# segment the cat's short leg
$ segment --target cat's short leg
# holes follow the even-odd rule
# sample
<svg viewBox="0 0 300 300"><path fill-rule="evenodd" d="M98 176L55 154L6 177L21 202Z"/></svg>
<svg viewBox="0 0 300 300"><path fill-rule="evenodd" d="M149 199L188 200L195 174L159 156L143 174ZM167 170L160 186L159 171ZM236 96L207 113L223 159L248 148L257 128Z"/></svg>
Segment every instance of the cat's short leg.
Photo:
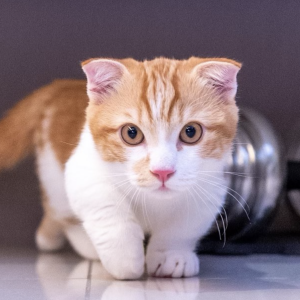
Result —
<svg viewBox="0 0 300 300"><path fill-rule="evenodd" d="M198 274L200 269L200 263L195 251L196 245L199 238L205 234L209 228L211 222L207 222L199 218L198 211L190 209L188 215L185 215L182 207L178 206L178 208L173 210L171 216L165 209L165 216L158 219L153 227L152 232L147 249L146 260L148 274L157 277L174 277L172 278L189 277L194 276Z"/></svg>
<svg viewBox="0 0 300 300"><path fill-rule="evenodd" d="M189 277L197 275L199 272L200 263L198 258L194 251L195 246L196 242L194 239L187 239L173 236L173 239L170 239L170 235L166 235L165 238L162 236L154 236L150 240L147 251L146 259L147 267L147 271L151 276L160 277L172 277L176 278L183 277Z"/></svg>
<svg viewBox="0 0 300 300"><path fill-rule="evenodd" d="M219 207L212 203L209 209L199 210L199 204L195 201L187 203L184 201L177 201L176 205L171 206L167 203L163 210L162 208L160 217L155 219L151 214L152 228L151 235L147 249L146 260L147 270L150 275L160 277L189 277L197 275L200 270L200 264L199 259L195 252L198 241L202 237L208 232L213 220L212 215L218 213Z"/></svg>
<svg viewBox="0 0 300 300"><path fill-rule="evenodd" d="M88 236L83 228L81 224L73 224L65 220L58 221L54 219L50 216L46 214L43 218L38 229L36 233L36 243L39 250L44 251L56 251L62 249L66 243L66 239L68 240L74 249L77 253L85 258L94 260L98 260L99 257L95 249Z"/></svg>
<svg viewBox="0 0 300 300"><path fill-rule="evenodd" d="M81 221L84 229L92 243L105 269L117 279L137 279L143 274L144 270L144 244L143 246L144 234L142 228L138 223L130 207L130 201L126 201L123 195L112 189L107 185L98 185L94 187L93 193L89 193L87 198L86 193L87 189L83 189L83 193L73 192L73 188L69 190L70 203L73 205L74 210ZM69 238L71 233L67 233ZM77 239L78 235L74 234Z"/></svg>
<svg viewBox="0 0 300 300"><path fill-rule="evenodd" d="M63 228L62 224L53 218L48 214L46 213L43 218L36 232L36 238L35 236L37 246L40 250L45 251L53 251L60 250L65 244L66 240L64 235Z"/></svg>
<svg viewBox="0 0 300 300"><path fill-rule="evenodd" d="M91 241L81 224L70 224L65 226L64 231L68 240L76 252L80 255L87 259L95 260L99 260L99 257L96 251L94 246Z"/></svg>
<svg viewBox="0 0 300 300"><path fill-rule="evenodd" d="M109 218L100 218L97 220L87 218L83 224L93 243L103 265L109 273L118 279L137 279L144 273L144 250L143 243L144 235L140 226L129 216L127 220L121 216L117 217L116 211L108 209L102 211L103 215L109 216Z"/></svg>

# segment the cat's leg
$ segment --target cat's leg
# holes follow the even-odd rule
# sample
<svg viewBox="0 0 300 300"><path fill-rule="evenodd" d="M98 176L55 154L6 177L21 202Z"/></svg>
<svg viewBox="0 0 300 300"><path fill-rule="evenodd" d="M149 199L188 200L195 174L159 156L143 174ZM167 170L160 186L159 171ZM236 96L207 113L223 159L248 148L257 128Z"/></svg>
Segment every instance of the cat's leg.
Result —
<svg viewBox="0 0 300 300"><path fill-rule="evenodd" d="M124 199L124 195L118 193L107 186L99 185L93 187L93 192L86 195L87 189L83 189L83 193L74 190L73 186L68 188L70 201L81 220L84 228L88 235L105 269L117 279L137 279L144 273L144 248L143 244L144 236L143 230L136 220L129 203Z"/></svg>
<svg viewBox="0 0 300 300"><path fill-rule="evenodd" d="M64 245L67 237L70 243L78 254L89 259L97 259L98 257L94 249L94 248L79 222L79 220L75 218L74 213L71 208L65 191L64 180L64 171L55 154L50 143L48 142L47 133L45 132L40 135L41 140L40 143L43 146L39 146L37 150L37 170L39 177L41 188L42 202L44 210L44 216L40 225L36 233L36 244L40 250L49 251L53 251L61 249Z"/></svg>
<svg viewBox="0 0 300 300"><path fill-rule="evenodd" d="M118 208L114 205L106 205L100 208L101 213L97 213L97 216L93 215L86 216L83 220L83 225L94 245L102 263L108 272L118 279L137 279L143 274L144 270L144 245L143 247L144 234L141 227L136 221L132 213L130 212L128 207Z"/></svg>
<svg viewBox="0 0 300 300"><path fill-rule="evenodd" d="M170 237L171 232L165 231L158 235L153 235L150 240L147 251L146 259L147 267L147 271L149 275L159 277L190 277L198 274L200 265L199 259L194 252L197 240L197 237L184 238L177 235Z"/></svg>
<svg viewBox="0 0 300 300"><path fill-rule="evenodd" d="M189 212L185 214L186 210L184 206L180 207L176 210L169 212L165 210L165 215L156 220L147 249L146 259L147 271L151 276L162 277L189 277L197 275L199 273L200 265L199 259L195 252L196 245L200 237L205 236L211 225L211 215L203 213L198 214L199 210L195 209L191 205Z"/></svg>
<svg viewBox="0 0 300 300"><path fill-rule="evenodd" d="M46 211L44 216L36 232L36 243L39 250L44 251L56 251L62 249L65 245L67 240L78 254L87 259L98 260L99 257L90 239L82 226L79 221L74 218L68 218L60 220L56 220Z"/></svg>
<svg viewBox="0 0 300 300"><path fill-rule="evenodd" d="M56 220L49 214L45 213L45 214L36 232L36 238L35 236L37 246L39 250L46 251L53 251L60 250L65 244L66 240L64 235L63 228L62 224Z"/></svg>
<svg viewBox="0 0 300 300"><path fill-rule="evenodd" d="M64 231L65 235L66 235L68 240L76 252L80 255L87 259L95 260L99 260L99 256L96 251L94 246L91 241L84 229L82 225L78 223L77 224L73 223L75 224L69 224L65 226Z"/></svg>
<svg viewBox="0 0 300 300"><path fill-rule="evenodd" d="M55 251L63 248L67 239L73 248L77 253L85 258L95 260L99 259L94 247L82 226L78 219L68 210L60 211L56 204L63 203L67 201L65 194L59 195L54 195L57 197L53 200L47 192L45 187L42 191L43 199L44 215L36 233L36 243L39 250L46 251Z"/></svg>
<svg viewBox="0 0 300 300"><path fill-rule="evenodd" d="M45 213L45 214L36 232L36 243L39 250L44 251L56 251L62 249L65 245L67 239L71 245L76 252L83 257L89 259L96 260L100 259L90 239L81 224L75 218L71 218L63 219L59 221L54 219L49 213Z"/></svg>
<svg viewBox="0 0 300 300"><path fill-rule="evenodd" d="M66 240L63 229L64 225L64 219L73 215L66 196L64 188L63 173L62 167L56 157L51 145L48 141L48 135L46 129L48 122L48 118L45 118L44 123L45 128L36 136L37 142L36 156L37 170L39 177L44 215L42 220L36 233L36 244L39 249L45 251L53 251L61 249L64 245Z"/></svg>

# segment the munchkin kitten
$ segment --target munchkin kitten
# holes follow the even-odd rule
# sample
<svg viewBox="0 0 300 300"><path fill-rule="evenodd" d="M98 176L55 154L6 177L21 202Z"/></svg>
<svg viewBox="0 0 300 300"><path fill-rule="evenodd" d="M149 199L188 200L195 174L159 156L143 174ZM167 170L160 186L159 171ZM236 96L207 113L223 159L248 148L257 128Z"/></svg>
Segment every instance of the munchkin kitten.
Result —
<svg viewBox="0 0 300 300"><path fill-rule="evenodd" d="M93 59L83 62L82 67L88 82L77 80L58 80L38 90L17 104L0 122L0 170L11 167L28 154L35 151L43 199L44 215L36 234L36 242L39 249L47 251L59 250L67 239L76 251L85 258L101 260L104 267L117 279L135 279L142 276L145 266L149 275L161 277L187 277L196 275L199 271L199 260L194 251L198 240L206 235L225 201L226 188L218 188L219 184L226 185L223 171L230 154L238 120L238 109L235 102L237 86L236 77L241 65L234 60L215 58L205 59L193 57L187 60L178 60L162 58L141 62L131 59ZM146 235L150 237L145 254L144 241ZM217 180L218 184L211 184L212 179Z"/></svg>

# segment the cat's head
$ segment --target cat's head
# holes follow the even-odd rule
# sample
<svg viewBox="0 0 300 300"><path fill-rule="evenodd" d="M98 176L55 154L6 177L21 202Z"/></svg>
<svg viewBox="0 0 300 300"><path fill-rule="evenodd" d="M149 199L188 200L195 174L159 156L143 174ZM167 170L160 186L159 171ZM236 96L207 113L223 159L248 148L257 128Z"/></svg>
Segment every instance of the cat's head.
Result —
<svg viewBox="0 0 300 300"><path fill-rule="evenodd" d="M233 60L216 58L208 59L192 58L185 60L177 60L162 58L141 62L131 59L118 60L104 59L92 59L81 64L87 77L87 91L90 101L87 111L87 121L96 146L103 160L109 162L117 162L124 167L123 172L127 173L132 185L160 195L168 195L182 191L196 183L200 172L222 170L226 159L230 156L232 141L236 132L238 117L238 109L235 103L235 98L237 87L236 77L241 65Z"/></svg>

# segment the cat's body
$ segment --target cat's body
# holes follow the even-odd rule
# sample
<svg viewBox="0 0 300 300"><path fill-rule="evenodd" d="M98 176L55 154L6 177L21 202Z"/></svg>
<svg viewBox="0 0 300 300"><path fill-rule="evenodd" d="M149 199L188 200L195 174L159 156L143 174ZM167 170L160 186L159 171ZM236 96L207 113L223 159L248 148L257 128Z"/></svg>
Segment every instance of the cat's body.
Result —
<svg viewBox="0 0 300 300"><path fill-rule="evenodd" d="M88 98L86 94L84 81L60 80L39 90L19 103L0 123L0 169L10 167L34 148L37 155L37 167L41 184L45 214L36 236L38 247L43 250L55 250L62 247L66 237L77 251L85 257L95 259L100 258L105 268L116 278L125 279L137 278L143 274L145 261L149 273L156 276L193 276L199 272L199 261L194 252L197 241L206 234L223 204L226 191L223 169L231 153L231 143L236 131L238 112L234 99L236 91L236 75L240 67L239 63L224 59L202 59L194 58L184 61L171 60L160 58L152 61L138 62L131 59L119 60L95 59L82 64L88 80ZM150 238L145 257L143 242L147 234Z"/></svg>

